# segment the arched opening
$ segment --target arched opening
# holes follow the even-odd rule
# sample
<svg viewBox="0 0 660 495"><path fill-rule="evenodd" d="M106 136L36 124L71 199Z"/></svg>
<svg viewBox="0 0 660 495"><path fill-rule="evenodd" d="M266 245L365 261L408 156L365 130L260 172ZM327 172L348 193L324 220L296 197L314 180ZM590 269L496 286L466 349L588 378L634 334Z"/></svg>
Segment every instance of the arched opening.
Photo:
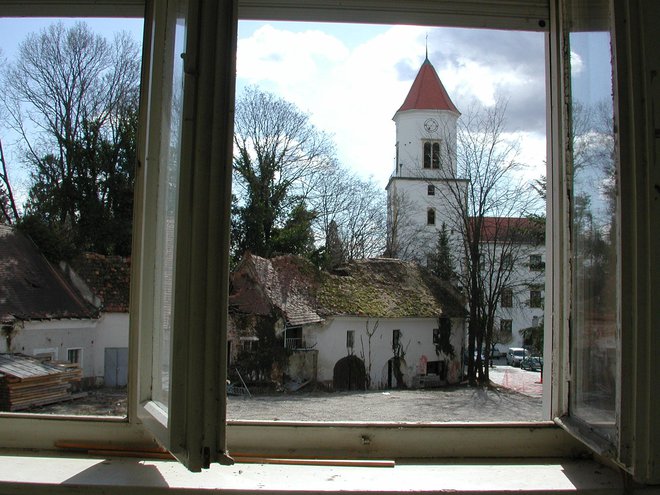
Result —
<svg viewBox="0 0 660 495"><path fill-rule="evenodd" d="M364 390L366 387L366 375L364 362L356 356L352 355L341 359L335 364L333 372L333 386L335 390Z"/></svg>

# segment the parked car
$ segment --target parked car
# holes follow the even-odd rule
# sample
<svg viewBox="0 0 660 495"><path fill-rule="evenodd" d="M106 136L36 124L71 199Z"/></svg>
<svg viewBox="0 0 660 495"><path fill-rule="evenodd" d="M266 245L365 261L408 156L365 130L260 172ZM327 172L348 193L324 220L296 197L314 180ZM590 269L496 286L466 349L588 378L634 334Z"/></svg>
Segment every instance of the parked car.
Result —
<svg viewBox="0 0 660 495"><path fill-rule="evenodd" d="M491 358L496 359L496 358L500 358L505 356L505 353L500 350L499 349L497 346L493 345L491 352Z"/></svg>
<svg viewBox="0 0 660 495"><path fill-rule="evenodd" d="M543 358L538 356L528 356L523 359L520 364L521 369L533 371L542 371L543 363Z"/></svg>
<svg viewBox="0 0 660 495"><path fill-rule="evenodd" d="M527 351L523 348L512 348L514 347L508 349L506 359L508 365L513 366L520 366L521 362L527 355Z"/></svg>

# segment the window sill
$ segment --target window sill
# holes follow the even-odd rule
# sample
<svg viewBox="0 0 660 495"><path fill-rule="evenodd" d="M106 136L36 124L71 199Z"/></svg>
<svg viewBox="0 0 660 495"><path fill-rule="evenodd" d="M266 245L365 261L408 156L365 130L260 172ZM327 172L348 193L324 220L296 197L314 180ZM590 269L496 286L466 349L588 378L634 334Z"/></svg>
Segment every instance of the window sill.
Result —
<svg viewBox="0 0 660 495"><path fill-rule="evenodd" d="M126 495L137 493L190 493L206 491L228 491L244 493L337 493L341 492L408 493L436 493L443 492L479 494L562 493L580 493L619 494L623 492L623 480L620 474L593 461L585 460L544 460L514 459L491 461L448 461L440 463L399 463L394 467L355 467L307 466L241 463L230 466L215 465L210 469L201 473L191 473L175 461L148 460L123 458L95 458L87 456L57 455L50 453L27 453L6 452L0 455L0 492L9 494L18 493L40 494L45 493L119 493Z"/></svg>

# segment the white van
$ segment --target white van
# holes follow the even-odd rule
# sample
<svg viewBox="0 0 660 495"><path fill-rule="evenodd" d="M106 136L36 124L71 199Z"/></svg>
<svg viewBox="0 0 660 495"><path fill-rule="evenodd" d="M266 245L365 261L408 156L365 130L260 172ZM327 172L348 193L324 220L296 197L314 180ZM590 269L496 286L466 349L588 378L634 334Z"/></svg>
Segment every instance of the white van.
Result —
<svg viewBox="0 0 660 495"><path fill-rule="evenodd" d="M524 358L527 354L527 351L523 348L517 348L513 347L508 349L506 357L507 364L511 366L519 366Z"/></svg>

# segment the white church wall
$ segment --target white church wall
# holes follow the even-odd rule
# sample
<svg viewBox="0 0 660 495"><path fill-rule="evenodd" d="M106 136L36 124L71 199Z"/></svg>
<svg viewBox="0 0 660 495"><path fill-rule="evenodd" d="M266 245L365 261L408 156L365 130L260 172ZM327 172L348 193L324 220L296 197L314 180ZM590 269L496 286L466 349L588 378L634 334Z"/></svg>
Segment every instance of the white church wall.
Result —
<svg viewBox="0 0 660 495"><path fill-rule="evenodd" d="M456 176L456 164L449 154L455 155L456 145L456 124L458 115L450 111L444 110L411 110L397 113L394 118L396 129L396 135L398 154L398 161L395 176L400 177L419 177L422 172L426 177L439 179ZM440 142L441 160L440 169L423 169L423 143L428 140ZM426 130L425 122L435 120L438 126L435 130ZM451 170L446 169L449 165Z"/></svg>
<svg viewBox="0 0 660 495"><path fill-rule="evenodd" d="M399 208L399 220L396 226L396 235L399 242L395 256L404 259L417 261L426 266L428 255L435 251L438 235L444 222L451 237L456 224L456 208L452 205L456 189L465 187L465 183L454 181L450 184L445 181L429 181L416 179L398 178L392 180L388 186L389 211L395 208ZM435 218L432 224L428 223L428 209L433 209ZM433 195L428 195L429 185L433 186Z"/></svg>

